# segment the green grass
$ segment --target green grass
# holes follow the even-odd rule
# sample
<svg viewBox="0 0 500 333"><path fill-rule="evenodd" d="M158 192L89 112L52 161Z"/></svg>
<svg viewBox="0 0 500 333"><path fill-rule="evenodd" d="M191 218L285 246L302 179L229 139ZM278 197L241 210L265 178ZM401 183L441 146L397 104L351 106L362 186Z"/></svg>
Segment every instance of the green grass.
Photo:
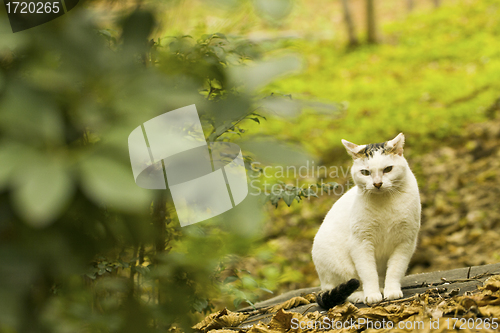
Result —
<svg viewBox="0 0 500 333"><path fill-rule="evenodd" d="M500 0L472 0L442 7L437 10L417 13L402 21L383 26L384 43L376 46L364 46L348 52L331 41L298 40L289 48L304 56L307 67L302 73L276 81L265 89L265 93L275 92L290 93L296 98L312 100L348 101L350 106L342 118L305 112L295 120L281 121L271 120L259 128L259 132L274 135L284 140L299 140L313 152L323 158L340 144L341 137L359 143L386 141L402 130L405 134L414 154L425 151L438 145L449 136L458 135L467 123L487 120L483 112L500 94Z"/></svg>

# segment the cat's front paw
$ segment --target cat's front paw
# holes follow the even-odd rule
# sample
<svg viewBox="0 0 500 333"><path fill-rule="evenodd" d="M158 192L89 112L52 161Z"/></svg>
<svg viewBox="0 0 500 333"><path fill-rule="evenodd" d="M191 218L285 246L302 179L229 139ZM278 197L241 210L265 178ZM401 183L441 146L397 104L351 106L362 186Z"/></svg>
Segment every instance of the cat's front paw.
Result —
<svg viewBox="0 0 500 333"><path fill-rule="evenodd" d="M388 300L393 300L398 299L403 297L403 293L400 288L396 289L384 289L384 298Z"/></svg>
<svg viewBox="0 0 500 333"><path fill-rule="evenodd" d="M382 294L379 292L373 292L375 293L365 294L364 297L364 303L367 304L374 304L378 303L382 301Z"/></svg>
<svg viewBox="0 0 500 333"><path fill-rule="evenodd" d="M363 302L364 292L362 291L356 291L349 296L347 300L348 301L354 304L358 303L362 303Z"/></svg>

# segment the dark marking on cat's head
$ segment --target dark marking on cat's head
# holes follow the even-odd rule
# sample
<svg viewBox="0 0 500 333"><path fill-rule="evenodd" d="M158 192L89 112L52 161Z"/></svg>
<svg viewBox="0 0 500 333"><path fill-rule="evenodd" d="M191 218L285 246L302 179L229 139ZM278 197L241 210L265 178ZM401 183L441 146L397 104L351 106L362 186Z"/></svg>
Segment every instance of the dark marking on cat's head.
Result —
<svg viewBox="0 0 500 333"><path fill-rule="evenodd" d="M403 152L403 147L405 139L403 133L401 133L393 139L385 142L363 145L358 145L343 139L341 140L347 151L354 159L363 158L372 158L376 152L380 152L381 154L390 155L390 154L402 156Z"/></svg>
<svg viewBox="0 0 500 333"><path fill-rule="evenodd" d="M386 142L382 142L384 143L380 143L368 144L362 149L357 153L360 157L364 157L368 158L373 157L373 156L375 152L381 150L381 154L388 153L390 152L386 148Z"/></svg>

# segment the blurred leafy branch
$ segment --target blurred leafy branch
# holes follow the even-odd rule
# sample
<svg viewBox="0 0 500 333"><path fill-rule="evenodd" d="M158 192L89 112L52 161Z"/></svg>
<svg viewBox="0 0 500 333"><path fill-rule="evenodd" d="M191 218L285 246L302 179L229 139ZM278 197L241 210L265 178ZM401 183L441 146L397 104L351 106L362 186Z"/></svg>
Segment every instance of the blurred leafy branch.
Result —
<svg viewBox="0 0 500 333"><path fill-rule="evenodd" d="M270 294L274 293L273 292L261 285L252 277L252 273L245 269L232 268L231 275L227 276L222 283L222 287L221 289L223 293L234 296L233 304L235 308L238 308L243 301L254 308L254 301L257 295L255 294L254 290L258 289ZM222 267L223 271L225 268L223 265Z"/></svg>
<svg viewBox="0 0 500 333"><path fill-rule="evenodd" d="M267 196L267 200L269 201L277 208L280 200L282 199L287 205L289 208L295 199L298 203L305 198L318 197L318 191L320 188L320 192L330 194L330 190L331 191L337 188L339 184L335 182L322 183L318 183L310 185L306 187L302 186L296 186L284 183L284 182L278 180L276 184L282 185L277 189L273 189Z"/></svg>
<svg viewBox="0 0 500 333"><path fill-rule="evenodd" d="M83 325L91 332L137 332L164 331L174 323L189 329L194 311L209 311L212 307L211 301L224 292L233 295L237 306L242 300L251 304L253 296L244 289L266 288L252 282L250 276L235 273L236 280L221 284L217 274L220 263L227 254L245 254L258 235L261 218L258 200L249 199L219 219L181 229L178 225L169 192L146 191L136 186L131 175L127 148L124 144L131 130L145 121L168 110L191 104L197 105L209 141L232 139L230 135L244 133L241 123L246 120L258 123L264 118L251 92L256 87L298 65L295 58L263 62L248 66L249 60L260 60L263 53L256 44L243 40L230 40L222 34L205 35L195 42L190 36L172 37L147 42L155 24L154 15L150 11L136 10L122 19L120 29L98 29L83 10L75 10L70 19L65 17L21 35L11 35L6 20L0 15L0 148L0 246L0 331L80 331ZM298 191L296 197L309 195L307 191ZM262 102L269 108L269 99Z"/></svg>

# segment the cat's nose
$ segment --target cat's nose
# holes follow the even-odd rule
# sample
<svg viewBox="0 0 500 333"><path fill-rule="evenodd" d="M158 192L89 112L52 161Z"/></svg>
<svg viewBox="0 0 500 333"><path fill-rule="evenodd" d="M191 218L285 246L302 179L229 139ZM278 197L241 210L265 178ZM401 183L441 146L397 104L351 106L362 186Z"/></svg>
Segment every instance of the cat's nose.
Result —
<svg viewBox="0 0 500 333"><path fill-rule="evenodd" d="M380 187L381 187L383 183L381 182L377 183L372 184L378 189L380 189Z"/></svg>

